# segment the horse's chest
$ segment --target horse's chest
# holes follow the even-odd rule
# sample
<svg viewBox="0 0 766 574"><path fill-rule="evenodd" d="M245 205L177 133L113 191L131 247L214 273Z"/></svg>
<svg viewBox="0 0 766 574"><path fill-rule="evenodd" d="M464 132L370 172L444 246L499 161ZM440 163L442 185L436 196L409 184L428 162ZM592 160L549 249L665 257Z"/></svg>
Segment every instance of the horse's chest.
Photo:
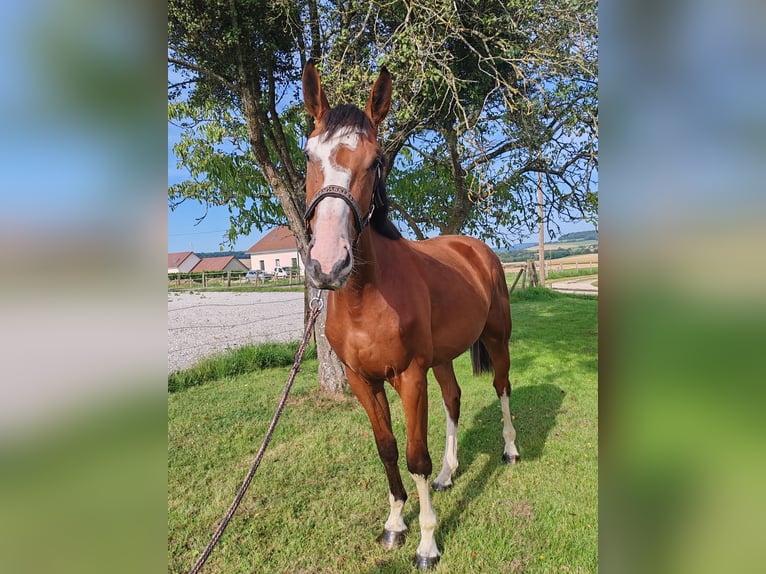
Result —
<svg viewBox="0 0 766 574"><path fill-rule="evenodd" d="M329 317L326 327L327 339L343 363L358 373L381 378L388 378L389 373L402 371L412 359L412 353L407 343L408 331L396 322L379 318L374 321L355 321L351 320L332 322Z"/></svg>

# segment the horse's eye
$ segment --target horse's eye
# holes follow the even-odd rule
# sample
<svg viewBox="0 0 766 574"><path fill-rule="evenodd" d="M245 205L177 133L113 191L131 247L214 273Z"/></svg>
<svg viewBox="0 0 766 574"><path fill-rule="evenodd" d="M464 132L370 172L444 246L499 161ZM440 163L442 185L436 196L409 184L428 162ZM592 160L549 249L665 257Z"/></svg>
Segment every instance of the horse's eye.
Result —
<svg viewBox="0 0 766 574"><path fill-rule="evenodd" d="M310 156L308 152L304 150L303 153L305 158L307 162L307 163L311 161Z"/></svg>

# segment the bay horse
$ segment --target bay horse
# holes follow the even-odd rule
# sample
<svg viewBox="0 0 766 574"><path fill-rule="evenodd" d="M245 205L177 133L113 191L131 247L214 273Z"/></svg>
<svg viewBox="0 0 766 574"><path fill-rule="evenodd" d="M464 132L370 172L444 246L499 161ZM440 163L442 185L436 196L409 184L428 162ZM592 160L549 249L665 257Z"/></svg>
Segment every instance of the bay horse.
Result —
<svg viewBox="0 0 766 574"><path fill-rule="evenodd" d="M493 383L501 405L504 443L503 462L514 463L519 459L509 407L511 388L509 379L511 318L505 274L498 258L484 243L472 237L442 236L421 241L406 240L388 218L388 204L383 177L385 157L377 140L377 129L390 108L392 91L391 75L383 68L374 84L364 112L349 104L330 108L315 66L310 61L303 70L302 83L305 107L316 123L304 146L307 160L305 221L310 239L306 262L309 281L318 289L330 290L327 301L326 337L345 367L349 385L369 416L378 451L389 482L390 512L378 541L388 549L402 546L406 529L402 511L407 497L398 466L398 454L384 384L387 380L401 397L406 425L406 463L419 493L421 537L414 562L422 570L436 565L441 554L434 539L437 517L430 500L428 481L433 469L427 442L427 370L432 369L442 394L446 415L446 444L442 467L433 484L435 490L448 489L458 465L457 436L461 393L453 368L453 360L471 346L474 373L494 369Z"/></svg>

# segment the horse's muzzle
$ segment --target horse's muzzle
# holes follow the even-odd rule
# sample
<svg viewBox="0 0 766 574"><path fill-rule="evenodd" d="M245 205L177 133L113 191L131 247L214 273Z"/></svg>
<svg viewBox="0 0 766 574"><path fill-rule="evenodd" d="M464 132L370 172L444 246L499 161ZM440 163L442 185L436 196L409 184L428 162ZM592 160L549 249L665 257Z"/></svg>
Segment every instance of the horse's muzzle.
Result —
<svg viewBox="0 0 766 574"><path fill-rule="evenodd" d="M306 268L309 279L315 288L329 290L336 290L343 287L351 273L353 266L353 260L350 252L346 250L346 256L344 259L337 261L329 272L325 272L319 262L315 259L311 259L311 253L309 250L309 258Z"/></svg>

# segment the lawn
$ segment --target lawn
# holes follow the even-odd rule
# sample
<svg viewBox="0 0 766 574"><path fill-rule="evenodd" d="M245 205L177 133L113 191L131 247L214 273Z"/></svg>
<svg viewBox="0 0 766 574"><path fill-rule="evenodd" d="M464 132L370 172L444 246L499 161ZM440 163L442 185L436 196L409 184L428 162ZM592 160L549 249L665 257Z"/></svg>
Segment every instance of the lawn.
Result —
<svg viewBox="0 0 766 574"><path fill-rule="evenodd" d="M444 556L434 572L596 572L598 568L597 445L597 299L529 289L512 302L514 329L511 345L513 394L510 402L522 461L513 468L502 464L501 410L489 376L472 377L467 354L454 363L463 393L458 455L460 463L452 490L432 495L439 521L436 537ZM403 548L389 553L375 543L388 513L387 484L366 415L352 396L336 401L317 392L315 359L304 364L268 451L235 517L203 571L211 573L290 572L412 572L411 560L419 539L417 494L401 454L400 465L409 497L404 514L410 533ZM194 563L230 502L258 450L290 369L284 366L210 381L168 395L168 572L185 572ZM431 379L429 443L436 470L443 456L445 421L437 384ZM389 386L394 430L404 453L404 424L400 400Z"/></svg>

